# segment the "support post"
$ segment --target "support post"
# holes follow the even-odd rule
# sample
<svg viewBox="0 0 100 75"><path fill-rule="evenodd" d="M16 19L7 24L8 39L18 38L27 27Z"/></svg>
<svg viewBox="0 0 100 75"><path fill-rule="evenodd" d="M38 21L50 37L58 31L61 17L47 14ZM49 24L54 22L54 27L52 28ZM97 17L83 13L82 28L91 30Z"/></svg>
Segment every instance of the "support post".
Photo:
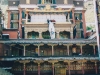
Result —
<svg viewBox="0 0 100 75"><path fill-rule="evenodd" d="M54 45L52 45L52 56L54 56Z"/></svg>
<svg viewBox="0 0 100 75"><path fill-rule="evenodd" d="M97 62L95 60L95 73L97 74L98 73L97 70Z"/></svg>
<svg viewBox="0 0 100 75"><path fill-rule="evenodd" d="M93 45L94 55L96 55L95 45Z"/></svg>
<svg viewBox="0 0 100 75"><path fill-rule="evenodd" d="M69 45L67 45L67 51L69 57Z"/></svg>
<svg viewBox="0 0 100 75"><path fill-rule="evenodd" d="M71 75L70 70L70 62L68 62L68 71L69 75Z"/></svg>
<svg viewBox="0 0 100 75"><path fill-rule="evenodd" d="M83 47L82 43L80 46L81 52L81 56L83 54L82 45Z"/></svg>
<svg viewBox="0 0 100 75"><path fill-rule="evenodd" d="M26 75L26 68L25 63L23 63L24 67L23 71L24 69L23 74L24 75Z"/></svg>
<svg viewBox="0 0 100 75"><path fill-rule="evenodd" d="M59 39L59 32L57 32L57 39Z"/></svg>
<svg viewBox="0 0 100 75"><path fill-rule="evenodd" d="M40 45L38 45L38 56L40 56Z"/></svg>
<svg viewBox="0 0 100 75"><path fill-rule="evenodd" d="M82 62L82 74L84 75L84 62Z"/></svg>
<svg viewBox="0 0 100 75"><path fill-rule="evenodd" d="M39 39L42 39L42 32L39 32Z"/></svg>
<svg viewBox="0 0 100 75"><path fill-rule="evenodd" d="M7 28L10 28L10 24L11 16L11 12L12 11L8 10L8 21Z"/></svg>
<svg viewBox="0 0 100 75"><path fill-rule="evenodd" d="M23 45L24 49L23 54L24 57L26 53L25 54L26 47L25 49L26 45Z"/></svg>
<svg viewBox="0 0 100 75"><path fill-rule="evenodd" d="M54 75L54 63L52 63L52 65L53 75Z"/></svg>
<svg viewBox="0 0 100 75"><path fill-rule="evenodd" d="M38 63L38 75L40 75L40 63Z"/></svg>

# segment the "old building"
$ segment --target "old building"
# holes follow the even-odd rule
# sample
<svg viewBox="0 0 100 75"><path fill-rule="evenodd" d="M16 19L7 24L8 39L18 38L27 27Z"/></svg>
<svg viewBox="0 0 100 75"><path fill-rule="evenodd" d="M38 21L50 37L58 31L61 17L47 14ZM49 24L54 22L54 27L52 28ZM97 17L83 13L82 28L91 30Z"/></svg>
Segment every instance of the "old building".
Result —
<svg viewBox="0 0 100 75"><path fill-rule="evenodd" d="M87 37L86 32L85 13L85 9L83 4L83 0L8 0L8 4L9 6L7 10L8 14L8 22L7 29L3 29L2 34L2 38L0 41L0 63L1 69L5 69L15 75L66 75L99 75L100 73L100 66L98 48L97 44L96 39L85 39L89 37Z"/></svg>

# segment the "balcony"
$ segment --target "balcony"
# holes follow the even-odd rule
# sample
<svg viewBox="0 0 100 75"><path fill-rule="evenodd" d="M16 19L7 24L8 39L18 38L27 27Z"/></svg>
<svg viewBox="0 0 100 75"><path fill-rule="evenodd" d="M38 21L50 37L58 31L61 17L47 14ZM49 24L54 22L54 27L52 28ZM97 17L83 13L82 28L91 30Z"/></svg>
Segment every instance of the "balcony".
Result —
<svg viewBox="0 0 100 75"><path fill-rule="evenodd" d="M95 44L97 43L97 41L92 39L93 40L89 39L0 39L0 43L4 43L13 44L42 44L40 43L45 44L51 44L49 43L54 44L78 44L76 43L83 44L92 44L90 43Z"/></svg>

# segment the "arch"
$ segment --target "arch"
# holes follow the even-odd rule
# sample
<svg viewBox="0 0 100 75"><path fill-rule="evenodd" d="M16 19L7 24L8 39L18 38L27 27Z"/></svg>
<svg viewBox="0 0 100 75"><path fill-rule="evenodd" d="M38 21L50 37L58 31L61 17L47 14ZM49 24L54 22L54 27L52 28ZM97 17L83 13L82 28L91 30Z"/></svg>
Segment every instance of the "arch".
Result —
<svg viewBox="0 0 100 75"><path fill-rule="evenodd" d="M45 39L50 39L50 35L49 31L44 31L46 32L42 32L42 37Z"/></svg>
<svg viewBox="0 0 100 75"><path fill-rule="evenodd" d="M60 37L60 39L70 39L70 33L71 32L63 31L59 33Z"/></svg>
<svg viewBox="0 0 100 75"><path fill-rule="evenodd" d="M30 39L38 39L39 37L39 33L34 31L30 32L27 33L28 36L26 36Z"/></svg>

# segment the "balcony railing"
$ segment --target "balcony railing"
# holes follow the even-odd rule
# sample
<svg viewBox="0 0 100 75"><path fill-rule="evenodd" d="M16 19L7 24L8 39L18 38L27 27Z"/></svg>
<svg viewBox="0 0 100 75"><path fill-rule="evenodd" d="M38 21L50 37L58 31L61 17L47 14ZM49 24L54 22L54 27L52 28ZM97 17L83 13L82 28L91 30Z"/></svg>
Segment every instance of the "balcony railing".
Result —
<svg viewBox="0 0 100 75"><path fill-rule="evenodd" d="M93 44L97 43L96 39L92 40L94 39L0 39L0 43L8 43L13 44L13 43L17 44L15 43L20 44L41 44L39 43L47 44L51 44L49 43L56 44L78 44L76 43L83 44Z"/></svg>

